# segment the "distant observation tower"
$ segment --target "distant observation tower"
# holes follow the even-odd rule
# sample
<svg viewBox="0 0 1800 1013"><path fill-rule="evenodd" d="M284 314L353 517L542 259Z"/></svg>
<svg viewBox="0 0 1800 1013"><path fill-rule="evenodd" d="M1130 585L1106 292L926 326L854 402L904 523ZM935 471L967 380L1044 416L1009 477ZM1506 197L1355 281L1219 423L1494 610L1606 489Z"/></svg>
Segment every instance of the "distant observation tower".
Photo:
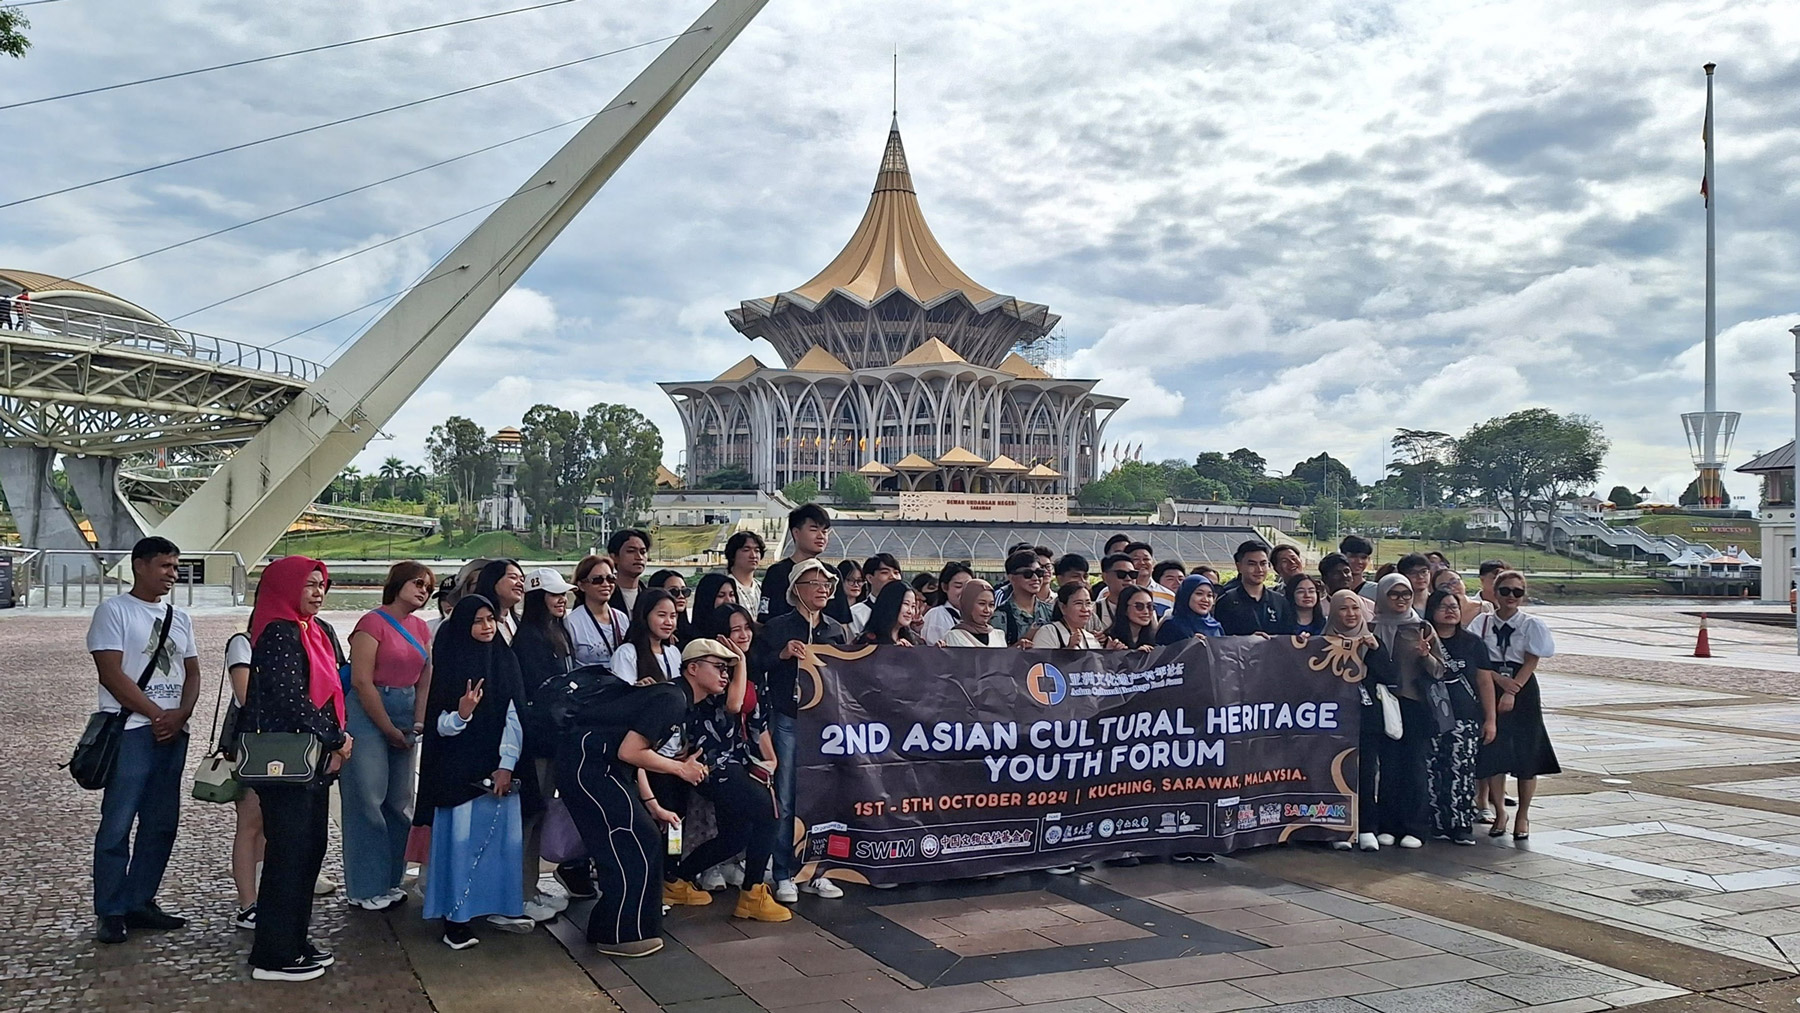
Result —
<svg viewBox="0 0 1800 1013"><path fill-rule="evenodd" d="M1704 411L1686 413L1681 416L1691 455L1698 472L1696 491L1699 507L1727 507L1719 473L1728 457L1740 416L1738 412L1719 412L1717 402L1715 239L1716 188L1714 174L1713 129L1713 78L1716 64L1708 63L1703 68L1706 76L1707 98L1703 129L1704 169L1701 191L1706 206L1704 381Z"/></svg>

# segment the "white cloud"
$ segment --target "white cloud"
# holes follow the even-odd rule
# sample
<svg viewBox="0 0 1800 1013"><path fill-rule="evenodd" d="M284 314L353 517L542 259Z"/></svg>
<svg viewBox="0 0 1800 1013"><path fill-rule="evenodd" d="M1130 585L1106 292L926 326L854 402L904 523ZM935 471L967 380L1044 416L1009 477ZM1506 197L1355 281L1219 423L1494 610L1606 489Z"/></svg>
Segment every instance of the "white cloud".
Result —
<svg viewBox="0 0 1800 1013"><path fill-rule="evenodd" d="M1719 63L1721 406L1743 412L1742 451L1777 445L1791 426L1785 376L1799 267L1800 23L1780 0L1701 6L1657 0L1624 17L1602 0L1517 0L1473 6L1344 0L1222 5L1139 0L1100 7L1075 0L923 0L907 5L791 0L767 9L393 422L368 454L418 459L425 430L455 411L497 428L537 401L632 403L664 427L673 461L680 425L655 381L710 376L747 354L776 357L730 330L722 311L808 279L844 244L862 211L886 133L892 45L901 47L901 119L920 197L940 242L981 283L1053 307L1072 346L1066 371L1133 399L1106 434L1161 458L1248 444L1282 467L1325 448L1375 478L1393 425L1457 429L1492 414L1538 405L1594 415L1615 441L1603 485L1673 483L1689 470L1676 414L1699 407L1701 78L1695 37ZM10 162L3 201L669 34L704 9L691 4L564 6L381 43L0 114L32 148ZM0 212L0 264L69 274L593 111L653 57L654 48ZM205 0L175 7L99 1L33 7L32 55L9 66L9 95L27 97L479 13L463 3L248 5ZM570 128L84 279L173 315L506 195L573 132ZM473 216L193 318L194 328L252 342L277 341L405 286L478 220ZM326 357L374 311L361 311L282 345L299 355Z"/></svg>

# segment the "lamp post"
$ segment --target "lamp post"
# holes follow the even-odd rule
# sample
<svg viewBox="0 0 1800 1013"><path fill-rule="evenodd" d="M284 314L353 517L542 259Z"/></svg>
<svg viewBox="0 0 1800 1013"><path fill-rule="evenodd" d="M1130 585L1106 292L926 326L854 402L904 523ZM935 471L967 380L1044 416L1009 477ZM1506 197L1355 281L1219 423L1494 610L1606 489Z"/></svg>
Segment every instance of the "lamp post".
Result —
<svg viewBox="0 0 1800 1013"><path fill-rule="evenodd" d="M1790 479L1789 497L1794 517L1794 536L1790 560L1790 575L1800 589L1800 324L1789 329L1795 340L1795 371L1789 375L1794 380L1795 402L1795 439L1796 468ZM1796 650L1800 653L1800 614L1796 615Z"/></svg>

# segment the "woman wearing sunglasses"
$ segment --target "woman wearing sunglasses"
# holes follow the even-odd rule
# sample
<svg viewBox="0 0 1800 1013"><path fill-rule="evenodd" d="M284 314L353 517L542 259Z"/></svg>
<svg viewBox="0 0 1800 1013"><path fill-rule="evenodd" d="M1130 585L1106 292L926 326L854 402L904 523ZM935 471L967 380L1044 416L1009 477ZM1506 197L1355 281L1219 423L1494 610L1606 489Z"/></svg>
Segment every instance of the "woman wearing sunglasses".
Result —
<svg viewBox="0 0 1800 1013"><path fill-rule="evenodd" d="M607 556L591 555L581 560L575 571L575 584L582 601L563 620L572 644L574 667L609 666L613 654L624 641L629 625L628 615L610 604L617 582L612 561Z"/></svg>
<svg viewBox="0 0 1800 1013"><path fill-rule="evenodd" d="M695 636L692 628L690 603L693 599L693 589L689 587L683 575L672 569L664 569L653 572L645 583L648 588L665 590L674 601L677 610L676 647L684 645Z"/></svg>
<svg viewBox="0 0 1800 1013"><path fill-rule="evenodd" d="M1495 579L1495 611L1478 616L1468 629L1482 638L1494 663L1497 719L1496 737L1492 743L1483 747L1477 762L1477 776L1488 780L1489 798L1503 799L1506 775L1511 774L1518 780L1518 800L1512 831L1515 842L1529 839L1529 809L1539 776L1562 772L1544 723L1536 670L1541 659L1554 656L1554 639L1546 623L1522 611L1527 587L1525 575L1509 569ZM1504 807L1497 807L1489 837L1501 837L1507 832Z"/></svg>

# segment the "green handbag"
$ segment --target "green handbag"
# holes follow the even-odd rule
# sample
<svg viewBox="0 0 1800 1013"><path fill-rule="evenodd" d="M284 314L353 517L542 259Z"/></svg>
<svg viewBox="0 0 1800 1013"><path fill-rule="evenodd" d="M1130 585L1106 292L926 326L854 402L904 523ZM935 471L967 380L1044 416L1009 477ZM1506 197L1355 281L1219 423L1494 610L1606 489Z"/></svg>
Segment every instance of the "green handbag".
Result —
<svg viewBox="0 0 1800 1013"><path fill-rule="evenodd" d="M314 782L322 773L322 744L317 736L304 732L245 732L238 739L238 764L235 776L237 781L251 788L267 784L305 785Z"/></svg>

